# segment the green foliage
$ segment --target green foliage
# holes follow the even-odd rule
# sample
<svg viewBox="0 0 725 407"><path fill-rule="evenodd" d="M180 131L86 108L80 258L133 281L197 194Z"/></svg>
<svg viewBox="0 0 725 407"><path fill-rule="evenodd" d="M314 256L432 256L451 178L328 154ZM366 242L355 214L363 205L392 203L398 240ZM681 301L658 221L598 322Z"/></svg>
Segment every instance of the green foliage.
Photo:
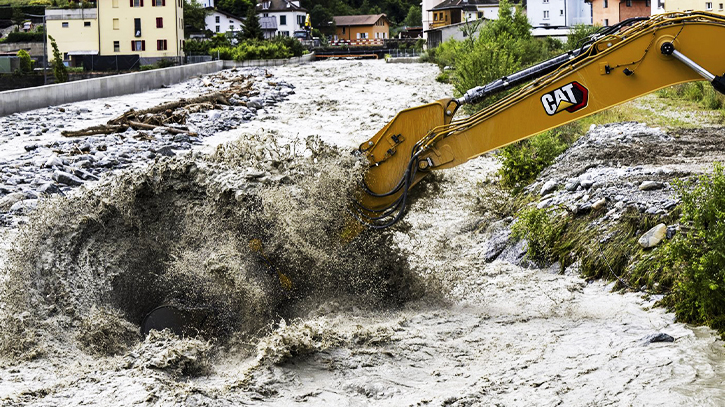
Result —
<svg viewBox="0 0 725 407"><path fill-rule="evenodd" d="M239 17L247 15L249 9L254 7L254 2L250 0L219 0L215 2L217 10L218 9Z"/></svg>
<svg viewBox="0 0 725 407"><path fill-rule="evenodd" d="M12 32L7 35L5 42L9 43L30 42L44 42L44 32Z"/></svg>
<svg viewBox="0 0 725 407"><path fill-rule="evenodd" d="M408 11L408 13L403 22L404 25L409 27L422 26L422 11L421 7L415 5L411 5Z"/></svg>
<svg viewBox="0 0 725 407"><path fill-rule="evenodd" d="M683 229L663 251L661 265L665 269L675 271L677 278L672 304L679 319L686 322L709 325L721 331L725 330L725 223L722 218L725 211L725 170L722 164L716 162L713 175L704 175L691 182L681 183L677 185L681 200L682 217L680 223Z"/></svg>
<svg viewBox="0 0 725 407"><path fill-rule="evenodd" d="M55 77L56 83L63 83L68 81L68 73L66 68L63 62L63 58L53 37L49 35L48 37L50 41L53 52L53 61L52 59L53 72Z"/></svg>
<svg viewBox="0 0 725 407"><path fill-rule="evenodd" d="M672 99L682 99L696 102L705 108L713 110L721 109L725 108L725 96L715 91L711 85L704 81L693 82L675 85L657 92L660 97Z"/></svg>
<svg viewBox="0 0 725 407"><path fill-rule="evenodd" d="M313 17L313 12L316 7L327 10L334 16L384 13L391 22L393 26L404 23L410 11L411 6L420 7L420 0L308 0L302 0L301 5L308 10L311 10L310 14L313 19L313 26L324 26L318 24L321 22Z"/></svg>
<svg viewBox="0 0 725 407"><path fill-rule="evenodd" d="M501 167L498 172L501 178L501 184L515 192L519 192L534 180L542 170L551 164L558 155L565 151L569 144L565 134L556 130L551 130L528 139L509 145L498 150L497 158L501 161Z"/></svg>
<svg viewBox="0 0 725 407"><path fill-rule="evenodd" d="M32 72L32 68L33 62L28 52L24 50L19 50L17 54L19 58L20 62L20 66L19 68L21 73L27 74Z"/></svg>
<svg viewBox="0 0 725 407"><path fill-rule="evenodd" d="M12 23L17 26L20 26L25 20L25 14L21 8L17 5L12 6Z"/></svg>
<svg viewBox="0 0 725 407"><path fill-rule="evenodd" d="M262 29L260 25L258 16L255 12L254 8L250 8L247 13L247 17L244 23L245 25L242 35L242 39L247 40L262 40L264 36Z"/></svg>
<svg viewBox="0 0 725 407"><path fill-rule="evenodd" d="M203 32L206 27L205 20L206 16L210 14L210 11L206 10L197 0L184 0L183 14L184 24L185 25L184 30L185 36L188 37L188 34L193 33Z"/></svg>
<svg viewBox="0 0 725 407"><path fill-rule="evenodd" d="M565 223L561 222L556 222L557 218L551 210L546 208L538 209L535 207L529 207L518 214L516 222L512 226L512 236L517 239L526 239L528 243L528 248L527 255L531 260L542 263L551 262L555 260L555 253L553 248L564 232Z"/></svg>
<svg viewBox="0 0 725 407"><path fill-rule="evenodd" d="M235 47L225 45L209 49L209 54L213 56L219 55L219 59L241 61L255 59L280 59L303 55L305 50L299 41L291 37L280 37L269 40L247 40L240 43Z"/></svg>
<svg viewBox="0 0 725 407"><path fill-rule="evenodd" d="M331 24L334 28L333 14L326 8L319 4L316 4L310 12L310 17L311 23L313 27L327 27Z"/></svg>
<svg viewBox="0 0 725 407"><path fill-rule="evenodd" d="M598 31L601 27L597 25L592 26L588 25L580 24L576 24L571 30L567 37L566 48L568 50L573 50L578 48L582 46L585 41L592 35Z"/></svg>

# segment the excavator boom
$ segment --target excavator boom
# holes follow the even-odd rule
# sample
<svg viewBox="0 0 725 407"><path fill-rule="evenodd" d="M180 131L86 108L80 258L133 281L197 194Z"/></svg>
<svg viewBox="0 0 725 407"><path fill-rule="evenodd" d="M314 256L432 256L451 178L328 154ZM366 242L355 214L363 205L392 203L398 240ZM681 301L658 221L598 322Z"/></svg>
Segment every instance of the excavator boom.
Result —
<svg viewBox="0 0 725 407"><path fill-rule="evenodd" d="M702 12L664 14L647 18L635 18L605 29L579 49L483 86L472 89L459 99L445 99L401 112L372 138L360 146L360 150L369 160L370 166L355 202L354 215L365 225L376 228L389 227L404 216L408 190L431 171L452 168L485 153L601 111L670 85L706 79L719 91L725 94L725 81L721 75L725 70L725 17ZM478 103L493 94L522 84L521 88L512 94L466 118L452 119L461 105Z"/></svg>

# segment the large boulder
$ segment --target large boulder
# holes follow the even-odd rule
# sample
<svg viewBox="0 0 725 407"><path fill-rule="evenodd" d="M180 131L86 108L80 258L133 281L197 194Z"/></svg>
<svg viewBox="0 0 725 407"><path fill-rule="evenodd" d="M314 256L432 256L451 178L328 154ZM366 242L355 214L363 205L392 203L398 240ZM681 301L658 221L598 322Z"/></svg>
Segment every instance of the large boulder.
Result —
<svg viewBox="0 0 725 407"><path fill-rule="evenodd" d="M644 248L650 248L655 246L659 244L666 236L667 228L665 224L662 223L657 225L648 231L639 239L638 243Z"/></svg>

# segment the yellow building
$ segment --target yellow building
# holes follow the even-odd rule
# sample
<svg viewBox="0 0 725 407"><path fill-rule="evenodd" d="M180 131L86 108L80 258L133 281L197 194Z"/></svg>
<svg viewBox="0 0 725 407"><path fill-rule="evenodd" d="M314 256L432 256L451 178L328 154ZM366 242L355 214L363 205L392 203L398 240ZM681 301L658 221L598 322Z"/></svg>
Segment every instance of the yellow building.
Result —
<svg viewBox="0 0 725 407"><path fill-rule="evenodd" d="M99 0L97 8L64 10L46 9L47 31L48 35L54 37L65 60L72 59L72 55L98 55L102 56L125 55L139 55L142 64L150 64L164 58L175 58L183 55L183 0ZM52 49L48 53L52 59Z"/></svg>
<svg viewBox="0 0 725 407"><path fill-rule="evenodd" d="M97 10L93 8L91 9L46 9L46 22L48 34L54 38L60 51L63 55L65 60L69 60L73 54L98 55L99 51L99 34L97 16ZM52 49L48 45L48 57L52 59Z"/></svg>
<svg viewBox="0 0 725 407"><path fill-rule="evenodd" d="M664 2L664 7L666 12L697 11L705 11L721 15L725 15L725 0L668 0Z"/></svg>

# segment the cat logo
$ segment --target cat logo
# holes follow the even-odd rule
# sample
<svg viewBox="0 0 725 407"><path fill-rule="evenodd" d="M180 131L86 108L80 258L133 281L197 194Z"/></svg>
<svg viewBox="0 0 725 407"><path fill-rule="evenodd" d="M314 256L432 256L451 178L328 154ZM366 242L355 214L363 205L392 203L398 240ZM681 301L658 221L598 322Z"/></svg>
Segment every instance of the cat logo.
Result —
<svg viewBox="0 0 725 407"><path fill-rule="evenodd" d="M547 114L551 116L565 110L572 113L586 107L588 103L588 89L577 82L572 82L546 94L541 97L541 102Z"/></svg>

